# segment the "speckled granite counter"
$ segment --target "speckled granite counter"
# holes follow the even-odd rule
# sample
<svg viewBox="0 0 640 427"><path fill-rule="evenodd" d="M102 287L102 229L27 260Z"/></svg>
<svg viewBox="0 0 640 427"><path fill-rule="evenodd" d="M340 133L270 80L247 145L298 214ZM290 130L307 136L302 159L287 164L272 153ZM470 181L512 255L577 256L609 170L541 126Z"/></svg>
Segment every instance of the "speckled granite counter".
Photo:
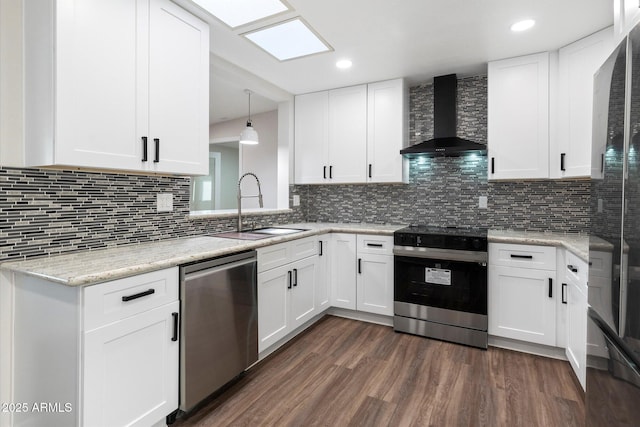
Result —
<svg viewBox="0 0 640 427"><path fill-rule="evenodd" d="M489 230L488 235L488 242L536 245L563 247L567 249L587 263L589 260L589 239L588 235L567 233L539 232L504 230Z"/></svg>
<svg viewBox="0 0 640 427"><path fill-rule="evenodd" d="M1 269L43 278L49 281L69 286L78 286L89 285L179 265L191 262L270 245L309 236L333 232L360 233L365 234L390 235L404 225L349 224L333 223L303 223L299 224L286 224L287 227L303 228L307 230L293 235L271 237L255 241L230 239L208 236L173 239L118 247L107 249L81 252L0 264Z"/></svg>

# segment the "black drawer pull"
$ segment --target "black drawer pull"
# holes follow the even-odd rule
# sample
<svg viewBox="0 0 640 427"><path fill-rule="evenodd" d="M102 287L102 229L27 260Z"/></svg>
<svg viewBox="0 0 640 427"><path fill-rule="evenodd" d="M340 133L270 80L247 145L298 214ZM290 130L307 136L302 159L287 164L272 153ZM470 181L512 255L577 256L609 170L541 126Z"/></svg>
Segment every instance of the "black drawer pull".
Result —
<svg viewBox="0 0 640 427"><path fill-rule="evenodd" d="M323 178L326 179L327 177L326 171L327 167L328 166L323 166Z"/></svg>
<svg viewBox="0 0 640 427"><path fill-rule="evenodd" d="M175 341L174 342L178 340L179 318L179 313L175 312L173 314L172 312L173 320L173 335L171 339L171 341Z"/></svg>
<svg viewBox="0 0 640 427"><path fill-rule="evenodd" d="M567 304L567 297L566 293L567 289L567 285L566 283L562 283L562 302L563 304Z"/></svg>
<svg viewBox="0 0 640 427"><path fill-rule="evenodd" d="M603 154L601 154L601 165L600 172L603 173L604 173L604 163L605 155Z"/></svg>
<svg viewBox="0 0 640 427"><path fill-rule="evenodd" d="M567 269L568 269L573 272L575 273L579 272L578 271L577 267L576 267L572 265L567 265Z"/></svg>
<svg viewBox="0 0 640 427"><path fill-rule="evenodd" d="M561 171L566 171L565 166L565 159L566 153L561 153L560 163L560 167Z"/></svg>
<svg viewBox="0 0 640 427"><path fill-rule="evenodd" d="M372 178L372 164L369 164L368 167L368 177L371 178Z"/></svg>
<svg viewBox="0 0 640 427"><path fill-rule="evenodd" d="M127 302L136 299L153 294L155 293L155 289L151 288L153 289L149 289L146 291L131 295L126 296L122 296L122 300L123 302Z"/></svg>
<svg viewBox="0 0 640 427"><path fill-rule="evenodd" d="M362 274L362 261L360 257L358 260L358 274Z"/></svg>
<svg viewBox="0 0 640 427"><path fill-rule="evenodd" d="M148 138L145 136L142 137L143 149L143 153L141 161L144 162L148 161Z"/></svg>
<svg viewBox="0 0 640 427"><path fill-rule="evenodd" d="M493 156L491 159L491 174L494 174L495 172L495 159Z"/></svg>
<svg viewBox="0 0 640 427"><path fill-rule="evenodd" d="M510 256L511 258L524 259L533 259L533 256L531 255L527 255L511 254Z"/></svg>
<svg viewBox="0 0 640 427"><path fill-rule="evenodd" d="M296 287L298 283L297 284L298 275L298 271L297 269L293 269L293 275L294 279L293 280L293 286Z"/></svg>
<svg viewBox="0 0 640 427"><path fill-rule="evenodd" d="M290 271L288 271L288 284L287 288L290 289L292 288L292 272Z"/></svg>
<svg viewBox="0 0 640 427"><path fill-rule="evenodd" d="M155 146L155 157L153 162L156 163L157 163L160 161L160 157L159 152L160 142L159 138L154 138Z"/></svg>
<svg viewBox="0 0 640 427"><path fill-rule="evenodd" d="M367 246L370 247L375 247L382 248L383 246L383 244L367 243Z"/></svg>
<svg viewBox="0 0 640 427"><path fill-rule="evenodd" d="M319 256L323 256L323 241L320 240L319 243Z"/></svg>
<svg viewBox="0 0 640 427"><path fill-rule="evenodd" d="M330 165L329 168L329 178L332 179L332 167L334 167Z"/></svg>
<svg viewBox="0 0 640 427"><path fill-rule="evenodd" d="M551 298L553 297L553 279L551 278L549 278L548 285L548 297Z"/></svg>

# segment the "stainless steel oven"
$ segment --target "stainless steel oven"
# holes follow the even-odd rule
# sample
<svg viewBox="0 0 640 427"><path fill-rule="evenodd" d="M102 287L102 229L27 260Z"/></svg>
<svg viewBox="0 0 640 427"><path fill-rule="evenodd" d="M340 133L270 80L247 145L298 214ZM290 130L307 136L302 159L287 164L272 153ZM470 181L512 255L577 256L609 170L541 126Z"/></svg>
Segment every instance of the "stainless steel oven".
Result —
<svg viewBox="0 0 640 427"><path fill-rule="evenodd" d="M394 235L394 330L459 343L487 349L488 334L487 303L487 263L488 259L486 229L454 228L440 228L413 226L397 231Z"/></svg>

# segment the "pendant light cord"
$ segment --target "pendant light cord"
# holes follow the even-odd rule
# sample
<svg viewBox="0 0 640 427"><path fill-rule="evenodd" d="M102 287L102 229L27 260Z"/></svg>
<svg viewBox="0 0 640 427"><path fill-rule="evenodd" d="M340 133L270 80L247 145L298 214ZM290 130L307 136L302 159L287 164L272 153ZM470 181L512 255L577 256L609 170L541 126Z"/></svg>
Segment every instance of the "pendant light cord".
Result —
<svg viewBox="0 0 640 427"><path fill-rule="evenodd" d="M251 91L248 91L248 113L249 111L248 118L248 124L251 125L251 100L250 102L251 95Z"/></svg>

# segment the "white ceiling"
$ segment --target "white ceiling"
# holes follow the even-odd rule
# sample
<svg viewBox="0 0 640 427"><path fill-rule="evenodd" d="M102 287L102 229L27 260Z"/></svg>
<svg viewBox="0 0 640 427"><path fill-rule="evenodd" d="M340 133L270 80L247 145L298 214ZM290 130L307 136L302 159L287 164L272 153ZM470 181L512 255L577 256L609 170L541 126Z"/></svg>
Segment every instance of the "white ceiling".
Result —
<svg viewBox="0 0 640 427"><path fill-rule="evenodd" d="M412 85L429 81L436 75L455 73L461 76L485 74L487 61L556 49L613 24L613 1L607 0L287 0L292 11L232 30L187 0L174 0L207 20L211 26L211 50L214 55L252 74L258 80L292 94L297 94L405 76ZM280 62L240 35L245 32L300 15L335 51L284 62ZM247 113L245 87L223 88L224 82L216 82L214 75L213 116L241 117ZM536 19L536 27L524 33L511 33L510 24L525 18ZM353 68L341 71L335 67L336 60L347 57L353 61ZM282 100L262 93L257 83L255 91L266 98L264 108L276 106L268 100ZM260 100L256 97L256 112Z"/></svg>

